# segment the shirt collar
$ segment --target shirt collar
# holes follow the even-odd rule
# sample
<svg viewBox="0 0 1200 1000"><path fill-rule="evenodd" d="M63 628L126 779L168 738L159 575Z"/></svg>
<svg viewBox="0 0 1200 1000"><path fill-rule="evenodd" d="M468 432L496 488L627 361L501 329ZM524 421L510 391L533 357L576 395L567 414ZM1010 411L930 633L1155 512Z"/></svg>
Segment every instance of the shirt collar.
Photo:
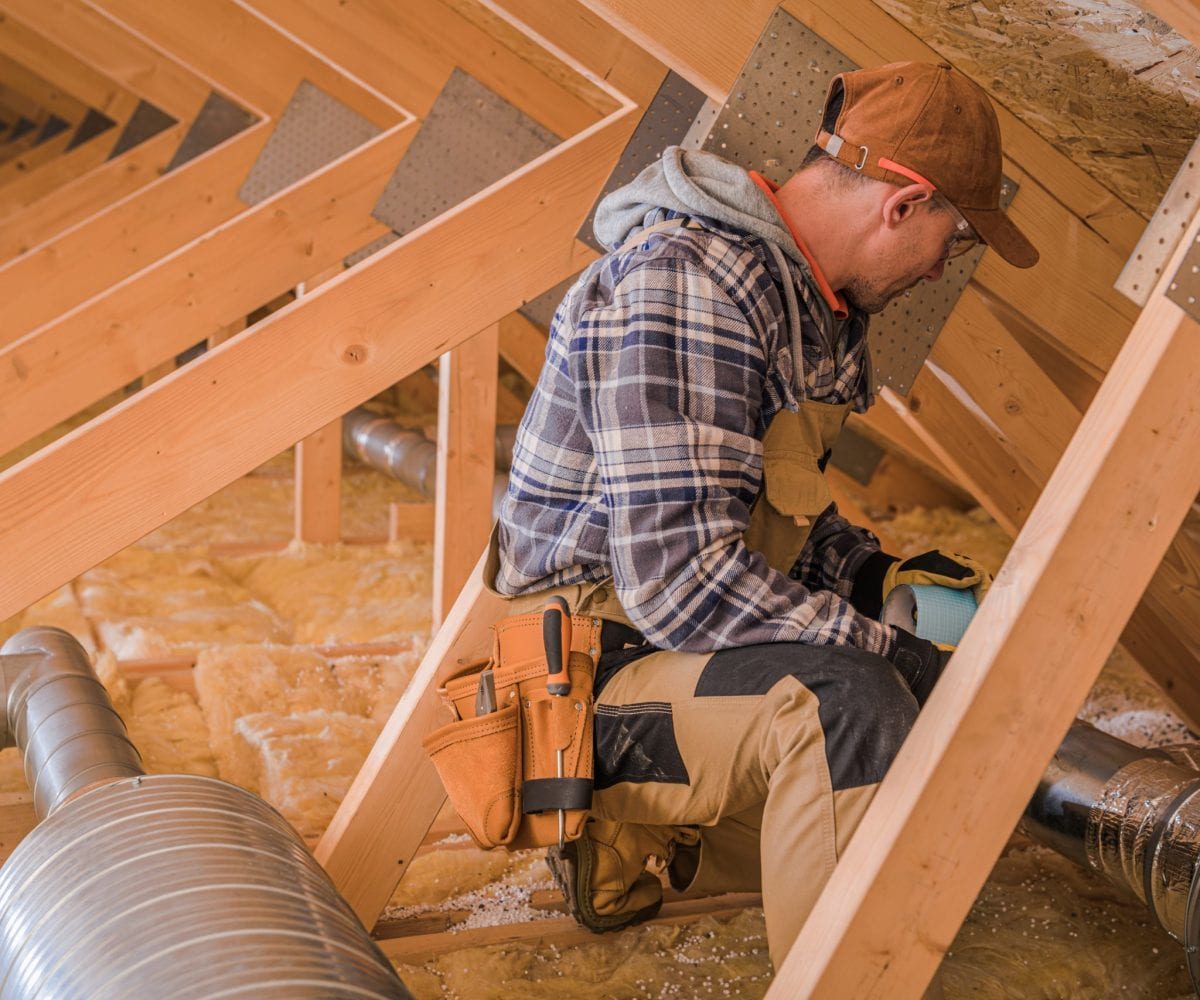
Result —
<svg viewBox="0 0 1200 1000"><path fill-rule="evenodd" d="M808 247L784 211L776 195L779 186L752 169L748 173L753 182L759 187L771 202L807 263L822 296L836 319L842 320L848 317L849 309L844 297L832 289Z"/></svg>

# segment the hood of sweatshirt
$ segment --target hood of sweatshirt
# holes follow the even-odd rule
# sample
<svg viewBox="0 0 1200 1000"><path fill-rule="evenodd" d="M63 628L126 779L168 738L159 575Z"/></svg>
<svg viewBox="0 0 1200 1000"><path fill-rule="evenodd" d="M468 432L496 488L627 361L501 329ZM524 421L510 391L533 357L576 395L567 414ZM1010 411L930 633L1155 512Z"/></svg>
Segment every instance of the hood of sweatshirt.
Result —
<svg viewBox="0 0 1200 1000"><path fill-rule="evenodd" d="M610 250L620 246L635 230L644 225L646 213L658 208L709 218L735 229L759 236L776 245L807 272L808 264L768 198L744 169L714 154L673 147L666 148L659 160L647 167L630 183L612 192L602 199L596 211L594 231L599 242Z"/></svg>

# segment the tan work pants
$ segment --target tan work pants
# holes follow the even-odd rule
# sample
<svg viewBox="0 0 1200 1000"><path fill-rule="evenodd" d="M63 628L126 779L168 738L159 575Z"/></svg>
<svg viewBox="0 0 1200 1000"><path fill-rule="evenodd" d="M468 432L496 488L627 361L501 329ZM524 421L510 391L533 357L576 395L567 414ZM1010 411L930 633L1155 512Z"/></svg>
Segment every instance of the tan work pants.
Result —
<svg viewBox="0 0 1200 1000"><path fill-rule="evenodd" d="M851 648L779 643L704 654L627 650L610 653L601 658L596 715L596 787L591 814L598 819L650 825L696 825L701 835L698 868L689 888L710 892L762 890L771 957L777 968L792 944L887 769L916 718L917 705L900 677L885 658Z"/></svg>

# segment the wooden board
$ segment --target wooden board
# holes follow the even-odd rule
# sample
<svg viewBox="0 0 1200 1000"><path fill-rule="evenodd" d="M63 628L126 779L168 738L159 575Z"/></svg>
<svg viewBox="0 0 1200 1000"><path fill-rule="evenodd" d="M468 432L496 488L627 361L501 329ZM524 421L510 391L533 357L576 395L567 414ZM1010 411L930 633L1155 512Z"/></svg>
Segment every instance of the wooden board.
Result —
<svg viewBox="0 0 1200 1000"><path fill-rule="evenodd" d="M342 420L338 418L296 443L295 512L295 537L300 541L325 544L333 544L341 538L341 519Z"/></svg>
<svg viewBox="0 0 1200 1000"><path fill-rule="evenodd" d="M433 620L435 627L444 619L486 544L492 525L492 492L495 476L498 325L493 324L440 358L438 384L439 388L433 580Z"/></svg>

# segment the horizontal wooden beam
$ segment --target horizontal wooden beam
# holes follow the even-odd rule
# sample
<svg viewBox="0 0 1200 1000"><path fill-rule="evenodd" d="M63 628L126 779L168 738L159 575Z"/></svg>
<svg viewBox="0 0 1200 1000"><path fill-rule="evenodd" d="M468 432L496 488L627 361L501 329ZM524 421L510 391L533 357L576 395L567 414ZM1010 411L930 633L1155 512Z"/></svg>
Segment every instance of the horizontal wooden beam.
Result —
<svg viewBox="0 0 1200 1000"><path fill-rule="evenodd" d="M919 995L944 955L1049 760L1200 489L1200 371L1193 362L1200 326L1164 297L1165 279L1152 297L1018 538L999 576L889 772L771 987L770 997L887 997ZM1004 761L1002 778L982 783L979 775L994 773L996 761ZM1190 244L1200 226L1197 215L1184 242Z"/></svg>
<svg viewBox="0 0 1200 1000"><path fill-rule="evenodd" d="M230 220L59 319L0 349L0 397L0 455L19 445L246 314L267 299L334 264L388 230L369 214L417 129L411 121L381 135L300 182Z"/></svg>
<svg viewBox="0 0 1200 1000"><path fill-rule="evenodd" d="M622 110L354 268L0 475L0 535L16 546L7 550L10 565L23 567L0 582L0 618L9 616L395 382L571 273L579 264L572 253L564 253L628 136L632 115ZM466 286L459 279L466 268L476 275Z"/></svg>

